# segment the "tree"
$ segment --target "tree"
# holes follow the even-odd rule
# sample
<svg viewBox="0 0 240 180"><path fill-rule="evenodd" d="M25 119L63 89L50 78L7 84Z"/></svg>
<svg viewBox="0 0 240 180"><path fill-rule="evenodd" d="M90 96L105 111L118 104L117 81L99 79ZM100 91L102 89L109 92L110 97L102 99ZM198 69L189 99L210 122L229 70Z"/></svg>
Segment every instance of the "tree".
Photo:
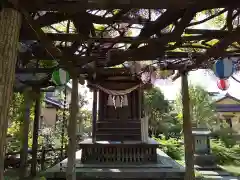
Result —
<svg viewBox="0 0 240 180"><path fill-rule="evenodd" d="M164 132L167 128L168 126L165 124L171 120L172 120L169 115L169 113L171 109L169 102L166 100L165 99L163 94L160 89L156 88L152 88L144 93L144 102L145 112L149 119L149 123L150 131L151 131L153 135L157 136L160 133Z"/></svg>
<svg viewBox="0 0 240 180"><path fill-rule="evenodd" d="M212 128L212 125L215 124L216 120L216 115L215 113L213 101L211 97L208 92L203 89L202 87L198 86L191 86L189 87L190 103L190 112L192 121L197 127L201 126L205 126L209 128ZM181 94L179 94L176 100L176 109L179 115L180 119L182 119L181 114L182 109Z"/></svg>
<svg viewBox="0 0 240 180"><path fill-rule="evenodd" d="M0 135L0 179L3 180L4 166L4 161L3 161L5 154L6 136L7 132L8 120L8 115L11 98L15 74L15 67L18 53L17 49L21 24L21 14L17 11L13 9L7 8L3 8L0 12L0 69L0 130L1 128Z"/></svg>

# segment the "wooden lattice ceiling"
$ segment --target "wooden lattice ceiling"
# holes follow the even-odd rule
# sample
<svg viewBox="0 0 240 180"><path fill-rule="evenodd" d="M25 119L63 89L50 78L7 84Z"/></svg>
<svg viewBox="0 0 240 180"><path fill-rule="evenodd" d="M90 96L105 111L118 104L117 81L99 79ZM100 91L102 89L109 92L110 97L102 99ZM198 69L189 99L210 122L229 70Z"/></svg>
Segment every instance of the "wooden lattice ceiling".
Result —
<svg viewBox="0 0 240 180"><path fill-rule="evenodd" d="M217 58L222 57L240 57L240 46L239 42L240 38L239 18L240 12L240 1L234 0L151 0L144 1L138 0L45 0L32 0L30 4L28 0L22 0L17 4L12 1L12 5L22 13L24 18L21 31L20 40L23 44L28 45L28 50L24 52L19 53L19 61L15 71L18 73L29 73L34 72L51 73L55 67L60 66L75 74L86 73L90 75L97 71L102 72L105 67L109 67L121 64L126 61L134 61L157 60L161 63L165 62L164 68L179 70L186 69L205 68ZM220 17L221 17L223 24L217 28L210 30L201 26L202 29L196 28L196 26ZM47 61L55 60L59 62L59 65L50 67L44 67L40 65L42 60ZM203 13L210 14L199 21L196 17ZM94 68L88 64L95 61L98 69L92 69ZM192 52L192 61L189 60L189 52ZM55 28L60 25L62 28Z"/></svg>

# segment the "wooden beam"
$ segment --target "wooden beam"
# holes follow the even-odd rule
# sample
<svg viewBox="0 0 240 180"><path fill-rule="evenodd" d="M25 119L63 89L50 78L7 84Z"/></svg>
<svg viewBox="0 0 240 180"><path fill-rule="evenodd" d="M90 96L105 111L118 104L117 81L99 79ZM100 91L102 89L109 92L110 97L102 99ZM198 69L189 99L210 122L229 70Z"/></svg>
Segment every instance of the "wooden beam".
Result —
<svg viewBox="0 0 240 180"><path fill-rule="evenodd" d="M162 37L169 37L169 42L175 42L175 38L171 38L172 33L168 33L164 34L159 38L154 38L142 37L138 38L134 37L121 37L119 36L114 38L110 38L90 37L85 37L79 34L75 33L45 33L46 36L52 41L71 42L80 41L85 42L85 43L89 41L91 42L102 43L124 43L135 44L148 43L161 42ZM181 42L191 41L210 40L216 38L216 39L223 38L226 34L227 36L228 32L224 33L219 33L219 35L216 31L216 34L212 33L201 35L187 36L181 37ZM20 39L21 40L25 41L26 40L37 40L37 38L35 34L26 32L21 34Z"/></svg>
<svg viewBox="0 0 240 180"><path fill-rule="evenodd" d="M226 52L225 49L234 42L236 42L240 40L240 27L237 28L226 36L225 38L220 41L211 48L206 51L203 55L198 57L193 65L189 66L188 68L189 70L198 67L205 61L210 59L211 58L217 58L222 56L226 56Z"/></svg>
<svg viewBox="0 0 240 180"><path fill-rule="evenodd" d="M169 38L175 39L179 40L184 31L184 30L191 20L192 20L196 13L197 12L195 8L190 8L185 11L184 15L181 20L178 24L173 31L172 35L169 37L161 37L160 42L161 40L161 42L149 44L145 46L141 47L137 49L128 50L123 52L113 52L111 56L111 58L119 64L122 62L129 60L136 60L134 59L142 60L151 59L155 59L164 55L165 51L165 45L169 42ZM115 65L114 63L111 65Z"/></svg>
<svg viewBox="0 0 240 180"><path fill-rule="evenodd" d="M138 37L135 38L138 39L139 39L143 37L149 37L154 34L159 34L161 30L168 26L169 25L175 22L181 17L184 15L184 9L179 9L181 10L168 10L165 12L159 17L153 22L155 23L150 24L146 24L141 31ZM137 48L140 43L136 42L131 45L129 49Z"/></svg>
<svg viewBox="0 0 240 180"><path fill-rule="evenodd" d="M14 5L14 7L17 9L22 13L25 19L29 24L29 25L36 34L38 38L38 39L46 49L46 50L51 57L52 55L52 58L58 57L62 57L60 59L60 63L63 64L66 69L71 73L75 74L74 70L74 66L70 63L68 61L69 57L64 56L60 49L56 48L52 43L47 37L39 25L35 23L35 22L28 12L12 0L9 1Z"/></svg>
<svg viewBox="0 0 240 180"><path fill-rule="evenodd" d="M240 1L231 0L227 1L223 0L194 0L196 1L188 0L167 0L169 1L161 0L150 0L146 1L132 0L90 0L92 1L87 0L63 1L58 2L48 1L35 0L34 2L30 3L27 1L24 2L24 7L26 7L28 11L48 11L71 12L78 12L83 10L92 9L124 9L128 8L153 9L171 9L169 8L179 9L188 7L189 5L200 4L204 8L210 9L213 8L221 8L230 6L235 7L240 7Z"/></svg>
<svg viewBox="0 0 240 180"><path fill-rule="evenodd" d="M18 74L26 74L41 73L51 73L56 69L54 68L16 68L15 73Z"/></svg>
<svg viewBox="0 0 240 180"><path fill-rule="evenodd" d="M152 22L154 21L150 22L146 19L138 17L136 18L131 18L126 16L122 17L119 19L115 19L115 16L111 17L106 17L98 16L93 14L87 13L85 10L84 12L76 13L70 13L52 12L47 12L46 14L39 17L35 20L41 27L49 26L63 21L70 20L73 18L80 18L78 17L83 16L86 18L80 20L82 21L87 20L94 23L99 24L105 24L124 23L135 24L139 24L154 23Z"/></svg>
<svg viewBox="0 0 240 180"><path fill-rule="evenodd" d="M187 34L198 35L196 34L206 35L210 35L223 36L227 35L231 32L224 30L219 30L203 29L190 29L188 28L183 31Z"/></svg>
<svg viewBox="0 0 240 180"><path fill-rule="evenodd" d="M87 63L94 61L98 61L103 60L105 59L100 59L97 57L85 57L76 55L72 55L70 60L74 60L76 69L76 71L84 73L86 69L84 70L85 69L81 66L88 64ZM17 68L16 71L18 73L31 73L35 71L35 72L42 73L48 73L52 72L55 68ZM176 59L180 60L186 58L188 58L188 53L186 52L165 52L165 56L166 55L168 60L176 60ZM147 60L145 59L152 60L156 60L156 58L153 58L151 54L148 54L143 57L133 57L132 60L138 61ZM40 54L34 57L36 59L53 60L51 56ZM240 53L226 52L224 56L227 57L240 57ZM116 62L118 61L111 61L106 64L107 67L120 64L124 61ZM203 53L199 52L200 53L193 53L193 59L194 59L200 56L203 56ZM174 65L170 68L173 69L177 70L178 68L177 64L176 67L173 67ZM58 66L61 67L65 67L62 65ZM56 59L57 60L58 60L57 56ZM195 68L197 67L192 67Z"/></svg>

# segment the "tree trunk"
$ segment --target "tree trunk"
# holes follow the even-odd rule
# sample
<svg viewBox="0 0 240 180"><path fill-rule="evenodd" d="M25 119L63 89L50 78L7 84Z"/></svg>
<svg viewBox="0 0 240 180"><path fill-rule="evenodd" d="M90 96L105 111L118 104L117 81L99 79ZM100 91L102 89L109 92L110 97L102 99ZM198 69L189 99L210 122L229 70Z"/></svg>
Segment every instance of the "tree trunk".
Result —
<svg viewBox="0 0 240 180"><path fill-rule="evenodd" d="M13 85L15 76L15 67L18 53L17 49L20 29L21 25L21 14L15 10L11 9L3 9L0 13L0 127L1 131L0 132L0 180L3 180L4 166L4 161L3 161L5 154L5 150L6 136L8 124L8 114L10 102L12 94Z"/></svg>
<svg viewBox="0 0 240 180"><path fill-rule="evenodd" d="M193 143L192 128L190 114L190 109L189 104L190 100L189 99L189 95L188 80L187 73L183 73L182 76L181 81L182 79L182 101L183 107L182 111L183 117L183 132L184 136L185 154L185 165L186 171L185 176L185 180L193 180L195 179L194 164L194 154Z"/></svg>
<svg viewBox="0 0 240 180"><path fill-rule="evenodd" d="M68 128L68 134L69 138L68 145L68 159L67 163L66 180L76 180L75 163L76 165L76 139L77 141L76 134L77 117L78 111L78 88L78 81L77 77L73 77L72 82L71 104L70 111L70 116Z"/></svg>
<svg viewBox="0 0 240 180"><path fill-rule="evenodd" d="M20 156L21 160L20 167L20 171L19 176L20 174L20 179L23 180L27 177L27 169L28 151L28 138L29 130L30 118L31 100L31 96L29 95L29 91L25 91L27 92L24 92L24 108L23 112L24 114L23 118L23 122L21 122L21 128L20 128L22 136L21 145L21 152Z"/></svg>

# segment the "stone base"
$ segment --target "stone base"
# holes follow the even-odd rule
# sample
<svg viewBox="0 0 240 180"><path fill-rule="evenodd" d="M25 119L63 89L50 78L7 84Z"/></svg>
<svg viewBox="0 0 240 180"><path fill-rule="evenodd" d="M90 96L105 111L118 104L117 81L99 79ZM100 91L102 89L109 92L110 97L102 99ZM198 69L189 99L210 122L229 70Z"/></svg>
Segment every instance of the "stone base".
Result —
<svg viewBox="0 0 240 180"><path fill-rule="evenodd" d="M199 155L200 154L195 154L194 157L195 166L196 165L205 167L203 166L212 166L216 165L216 160L214 156L212 155L207 154Z"/></svg>
<svg viewBox="0 0 240 180"><path fill-rule="evenodd" d="M157 161L157 155L156 150L159 144L153 143L129 142L130 143L114 143L100 142L94 143L93 144L91 140L86 140L80 143L80 148L82 149L81 162L84 164L100 164L98 163L105 164L137 164L156 163Z"/></svg>
<svg viewBox="0 0 240 180"><path fill-rule="evenodd" d="M179 164L173 160L163 152L157 148L157 163L137 164L128 164L124 163L120 164L105 164L107 163L86 164L81 162L82 150L76 152L76 173L77 179L81 180L86 179L120 179L150 179L158 179L165 180L169 179L182 180L184 179L185 170L184 167ZM58 179L64 180L66 175L66 171L67 159L65 160L43 173L43 176L48 180L54 180Z"/></svg>

